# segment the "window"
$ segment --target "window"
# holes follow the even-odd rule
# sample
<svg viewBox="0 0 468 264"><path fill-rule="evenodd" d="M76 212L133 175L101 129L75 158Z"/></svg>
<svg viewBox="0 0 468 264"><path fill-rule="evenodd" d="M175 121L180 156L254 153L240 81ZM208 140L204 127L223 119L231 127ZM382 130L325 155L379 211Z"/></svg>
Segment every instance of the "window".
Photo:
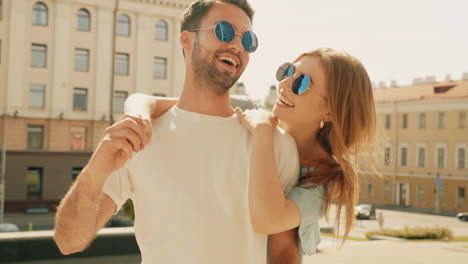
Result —
<svg viewBox="0 0 468 264"><path fill-rule="evenodd" d="M77 29L83 31L90 31L90 14L88 10L86 9L81 9L78 11L77 18Z"/></svg>
<svg viewBox="0 0 468 264"><path fill-rule="evenodd" d="M43 168L39 167L29 167L27 170L26 181L27 199L30 200L38 200L42 198L42 192L43 172Z"/></svg>
<svg viewBox="0 0 468 264"><path fill-rule="evenodd" d="M87 109L87 95L88 90L85 88L74 88L73 97L73 110L76 111L86 111Z"/></svg>
<svg viewBox="0 0 468 264"><path fill-rule="evenodd" d="M73 167L72 170L72 180L75 181L81 172L83 168L81 167Z"/></svg>
<svg viewBox="0 0 468 264"><path fill-rule="evenodd" d="M465 169L466 167L466 148L462 147L457 147L457 168L461 169Z"/></svg>
<svg viewBox="0 0 468 264"><path fill-rule="evenodd" d="M391 199L390 188L390 183L387 181L385 181L383 187L383 199L385 200L389 200Z"/></svg>
<svg viewBox="0 0 468 264"><path fill-rule="evenodd" d="M167 59L165 58L155 57L154 60L154 78L159 79L166 79L167 75Z"/></svg>
<svg viewBox="0 0 468 264"><path fill-rule="evenodd" d="M385 146L384 153L384 165L390 165L391 161L391 149L388 145L386 148Z"/></svg>
<svg viewBox="0 0 468 264"><path fill-rule="evenodd" d="M43 148L43 126L28 125L27 130L27 148L33 150L39 150Z"/></svg>
<svg viewBox="0 0 468 264"><path fill-rule="evenodd" d="M420 203L424 202L425 198L425 189L424 184L418 184L417 187L417 202Z"/></svg>
<svg viewBox="0 0 468 264"><path fill-rule="evenodd" d="M418 149L418 155L417 159L418 163L417 166L420 168L424 168L426 165L426 147L424 146L419 146Z"/></svg>
<svg viewBox="0 0 468 264"><path fill-rule="evenodd" d="M400 166L407 166L408 150L407 146L404 146L400 148L400 152L401 156L400 154L401 159L400 162Z"/></svg>
<svg viewBox="0 0 468 264"><path fill-rule="evenodd" d="M436 149L436 168L445 168L445 147L443 146L438 146Z"/></svg>
<svg viewBox="0 0 468 264"><path fill-rule="evenodd" d="M457 207L464 207L465 193L465 188L463 187L458 187L457 190Z"/></svg>
<svg viewBox="0 0 468 264"><path fill-rule="evenodd" d="M85 49L81 49L77 48L76 50L75 48L75 71L86 72L90 71L89 70L89 50Z"/></svg>
<svg viewBox="0 0 468 264"><path fill-rule="evenodd" d="M156 24L156 40L168 41L168 26L166 21L161 19L162 20L158 20Z"/></svg>
<svg viewBox="0 0 468 264"><path fill-rule="evenodd" d="M420 113L419 116L419 128L421 129L425 129L426 127L426 113Z"/></svg>
<svg viewBox="0 0 468 264"><path fill-rule="evenodd" d="M72 127L71 130L71 140L70 145L71 150L78 151L82 151L86 150L86 134L87 130L86 127Z"/></svg>
<svg viewBox="0 0 468 264"><path fill-rule="evenodd" d="M36 2L33 7L32 20L33 25L47 25L48 23L48 10L47 6L44 3L40 2Z"/></svg>
<svg viewBox="0 0 468 264"><path fill-rule="evenodd" d="M386 116L385 114L385 129L390 129L391 127L391 117L388 113Z"/></svg>
<svg viewBox="0 0 468 264"><path fill-rule="evenodd" d="M369 182L367 185L367 195L369 196L373 196L373 187L372 183Z"/></svg>
<svg viewBox="0 0 468 264"><path fill-rule="evenodd" d="M128 75L129 73L129 54L121 53L117 53L115 57L115 73L119 75Z"/></svg>
<svg viewBox="0 0 468 264"><path fill-rule="evenodd" d="M114 94L114 100L113 111L119 113L123 113L124 111L124 107L125 101L128 95L128 93L124 91L115 91Z"/></svg>
<svg viewBox="0 0 468 264"><path fill-rule="evenodd" d="M408 128L408 114L403 114L402 117L402 128L404 129Z"/></svg>
<svg viewBox="0 0 468 264"><path fill-rule="evenodd" d="M31 55L31 66L34 67L46 67L47 65L47 46L45 45L36 44L32 44Z"/></svg>
<svg viewBox="0 0 468 264"><path fill-rule="evenodd" d="M441 129L445 128L445 113L443 112L439 112L438 119L438 128Z"/></svg>
<svg viewBox="0 0 468 264"><path fill-rule="evenodd" d="M117 35L126 36L130 36L130 32L131 24L130 18L125 14L120 14L117 19L116 30Z"/></svg>
<svg viewBox="0 0 468 264"><path fill-rule="evenodd" d="M466 112L459 112L459 128L466 128Z"/></svg>
<svg viewBox="0 0 468 264"><path fill-rule="evenodd" d="M45 103L45 85L37 84L32 84L30 88L29 99L29 107L42 108L44 107Z"/></svg>

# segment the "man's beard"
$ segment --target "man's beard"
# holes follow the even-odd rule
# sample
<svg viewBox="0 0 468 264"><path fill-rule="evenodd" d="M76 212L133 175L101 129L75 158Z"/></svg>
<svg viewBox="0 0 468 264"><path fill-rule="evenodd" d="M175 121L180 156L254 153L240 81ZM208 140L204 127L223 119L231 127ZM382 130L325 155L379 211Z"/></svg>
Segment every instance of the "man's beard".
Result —
<svg viewBox="0 0 468 264"><path fill-rule="evenodd" d="M213 92L217 95L223 95L236 83L240 76L241 72L237 72L235 76L230 76L228 73L219 71L215 65L216 56L213 56L212 62L207 58L202 58L202 52L199 41L198 36L196 38L192 55L192 67L195 74L195 78L200 84ZM227 53L232 53L228 51L223 51ZM238 66L241 68L242 64Z"/></svg>

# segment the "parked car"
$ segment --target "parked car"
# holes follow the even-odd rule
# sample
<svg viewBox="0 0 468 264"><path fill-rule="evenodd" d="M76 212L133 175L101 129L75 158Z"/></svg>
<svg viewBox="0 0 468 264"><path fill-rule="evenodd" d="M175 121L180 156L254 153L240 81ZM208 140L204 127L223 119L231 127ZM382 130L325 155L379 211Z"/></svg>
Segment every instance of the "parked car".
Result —
<svg viewBox="0 0 468 264"><path fill-rule="evenodd" d="M456 215L456 216L459 220L464 221L468 221L468 212L461 212Z"/></svg>
<svg viewBox="0 0 468 264"><path fill-rule="evenodd" d="M18 226L14 224L10 223L3 222L5 223L0 223L0 232L18 232L19 230Z"/></svg>
<svg viewBox="0 0 468 264"><path fill-rule="evenodd" d="M374 207L370 204L361 204L355 207L355 215L356 219L371 219L375 220L376 218L376 211Z"/></svg>

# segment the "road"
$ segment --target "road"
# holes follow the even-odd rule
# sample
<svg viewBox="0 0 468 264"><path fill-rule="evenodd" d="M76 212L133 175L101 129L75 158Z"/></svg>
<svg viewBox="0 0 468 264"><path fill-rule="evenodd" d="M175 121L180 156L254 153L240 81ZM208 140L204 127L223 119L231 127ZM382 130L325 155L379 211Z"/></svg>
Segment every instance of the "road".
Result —
<svg viewBox="0 0 468 264"><path fill-rule="evenodd" d="M406 226L411 227L447 227L453 232L454 236L468 236L468 222L462 222L455 217L451 217L425 214L404 212L398 211L377 209L377 216L379 212L383 212L384 223L383 227L387 229L400 229ZM351 237L363 237L366 232L374 230L379 230L379 226L377 220L358 220L355 224L350 234ZM329 224L323 218L320 223L321 227L333 225L335 220L333 207L332 207ZM340 233L345 230L343 223L340 227ZM344 218L341 216L341 222L344 222Z"/></svg>

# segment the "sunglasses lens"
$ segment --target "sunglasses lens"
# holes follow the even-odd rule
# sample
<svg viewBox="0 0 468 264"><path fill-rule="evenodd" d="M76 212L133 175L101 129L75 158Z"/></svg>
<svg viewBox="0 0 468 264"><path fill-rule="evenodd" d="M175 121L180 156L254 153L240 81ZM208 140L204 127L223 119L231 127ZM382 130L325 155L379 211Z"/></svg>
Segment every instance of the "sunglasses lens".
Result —
<svg viewBox="0 0 468 264"><path fill-rule="evenodd" d="M303 74L300 76L294 81L293 86L293 92L298 95L299 95L305 92L309 86L310 82L310 77L307 75Z"/></svg>
<svg viewBox="0 0 468 264"><path fill-rule="evenodd" d="M247 31L243 33L242 38L242 44L245 50L250 53L255 52L258 46L258 40L256 36L253 32L249 31Z"/></svg>
<svg viewBox="0 0 468 264"><path fill-rule="evenodd" d="M288 63L283 63L278 69L276 74L276 78L279 82L292 75L288 75L290 71L291 68L293 68L292 64L287 62Z"/></svg>
<svg viewBox="0 0 468 264"><path fill-rule="evenodd" d="M221 41L225 43L231 42L234 39L235 33L234 27L230 23L225 21L221 21L216 24L215 33L217 38Z"/></svg>

